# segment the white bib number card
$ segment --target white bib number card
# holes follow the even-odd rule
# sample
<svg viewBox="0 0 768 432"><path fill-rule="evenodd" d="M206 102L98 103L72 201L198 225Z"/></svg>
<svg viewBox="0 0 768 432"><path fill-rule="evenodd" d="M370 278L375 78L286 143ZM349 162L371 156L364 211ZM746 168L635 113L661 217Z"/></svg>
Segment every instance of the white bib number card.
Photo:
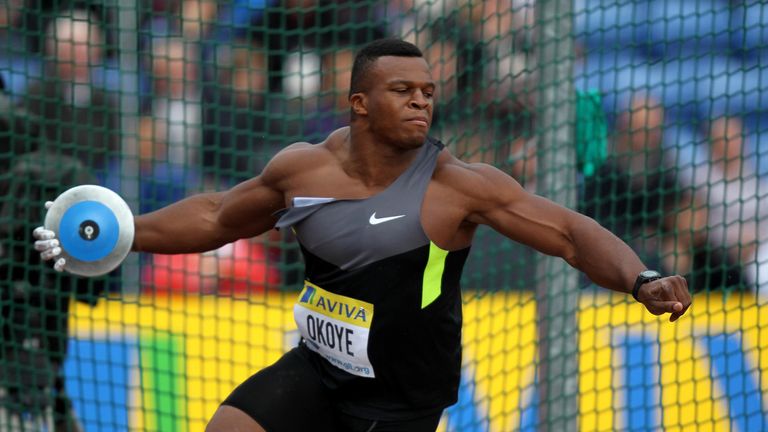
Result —
<svg viewBox="0 0 768 432"><path fill-rule="evenodd" d="M374 312L373 304L329 292L307 281L294 307L294 317L300 332L308 347L322 356L335 366L349 373L363 377L371 378L375 376L367 351L371 323Z"/></svg>

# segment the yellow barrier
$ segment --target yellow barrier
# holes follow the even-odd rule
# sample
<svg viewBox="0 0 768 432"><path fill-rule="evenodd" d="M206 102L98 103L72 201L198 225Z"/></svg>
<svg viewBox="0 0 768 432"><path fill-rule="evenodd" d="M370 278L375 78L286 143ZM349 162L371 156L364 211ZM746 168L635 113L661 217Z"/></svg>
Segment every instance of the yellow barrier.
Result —
<svg viewBox="0 0 768 432"><path fill-rule="evenodd" d="M579 320L581 429L587 431L613 431L627 426L621 407L627 390L617 370L627 367L617 339L629 333L657 341L658 384L650 390L659 396L660 425L666 430L731 430L733 424L726 392L713 378L713 366L700 338L714 335L739 334L743 356L755 367L754 377L763 394L768 393L768 315L748 297L699 296L686 317L674 323L648 313L642 306L627 301L626 296L602 294L582 295ZM269 293L244 300L210 297L143 298L135 304L111 300L102 302L95 308L77 304L73 309L71 324L75 338L121 340L127 337L149 338L161 333L175 335L183 341L183 371L178 371L184 382L176 396L185 407L184 430L201 431L220 402L234 387L253 373L274 361L297 340L291 308L297 294L275 294ZM490 430L507 431L520 427L522 410L531 403L534 387L536 348L535 303L531 295L524 293L470 294L465 295L464 318L465 374L473 379L475 390L474 409ZM158 420L150 418L152 398L145 393L153 391L133 383L128 417L131 429L156 431Z"/></svg>

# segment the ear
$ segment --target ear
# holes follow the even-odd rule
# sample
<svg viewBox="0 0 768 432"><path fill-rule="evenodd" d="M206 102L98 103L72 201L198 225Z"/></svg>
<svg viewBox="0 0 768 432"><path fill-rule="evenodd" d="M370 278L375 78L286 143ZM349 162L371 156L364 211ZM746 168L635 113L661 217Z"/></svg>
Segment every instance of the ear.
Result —
<svg viewBox="0 0 768 432"><path fill-rule="evenodd" d="M365 93L353 93L350 98L351 109L355 115L367 115L367 99Z"/></svg>

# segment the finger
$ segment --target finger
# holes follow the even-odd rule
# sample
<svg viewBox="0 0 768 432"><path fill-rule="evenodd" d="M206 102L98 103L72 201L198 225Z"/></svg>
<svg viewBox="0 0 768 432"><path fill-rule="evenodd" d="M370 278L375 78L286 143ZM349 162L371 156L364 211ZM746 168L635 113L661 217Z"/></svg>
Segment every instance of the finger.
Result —
<svg viewBox="0 0 768 432"><path fill-rule="evenodd" d="M674 301L654 301L649 304L650 308L648 309L652 309L657 316L664 313L678 314L683 311L684 308L682 303L672 300Z"/></svg>
<svg viewBox="0 0 768 432"><path fill-rule="evenodd" d="M688 301L684 301L680 304L682 304L682 309L678 312L672 315L676 315L674 320L673 321L677 319L681 316L685 314L689 308L691 304L690 298Z"/></svg>
<svg viewBox="0 0 768 432"><path fill-rule="evenodd" d="M43 251L40 255L43 260L49 260L54 258L60 255L61 253L61 248L59 247L55 247L55 248Z"/></svg>
<svg viewBox="0 0 768 432"><path fill-rule="evenodd" d="M670 317L670 322L673 322L677 320L684 315L688 308L686 307L684 307L680 312L676 312L671 314Z"/></svg>
<svg viewBox="0 0 768 432"><path fill-rule="evenodd" d="M673 300L677 299L676 292L674 285L676 285L667 279L664 279L660 281L661 290L660 291L660 299L667 300Z"/></svg>
<svg viewBox="0 0 768 432"><path fill-rule="evenodd" d="M686 308L690 305L692 300L691 295L688 289L687 280L681 277L680 277L678 283L675 284L676 298L682 302Z"/></svg>
<svg viewBox="0 0 768 432"><path fill-rule="evenodd" d="M53 206L53 201L46 201L45 204L45 208L46 210L51 209L49 208Z"/></svg>
<svg viewBox="0 0 768 432"><path fill-rule="evenodd" d="M54 269L59 272L62 272L66 263L66 261L64 258L60 258L60 259L56 261L54 265Z"/></svg>
<svg viewBox="0 0 768 432"><path fill-rule="evenodd" d="M55 234L53 231L49 230L44 227L40 226L42 227L38 227L33 230L33 236L38 239L41 240L46 240L55 238Z"/></svg>
<svg viewBox="0 0 768 432"><path fill-rule="evenodd" d="M673 314L672 321L676 320L680 317L686 313L692 302L692 298L688 289L687 280L684 278L679 276L674 279L673 287L674 285L676 299L681 302L683 306L682 310L678 313Z"/></svg>
<svg viewBox="0 0 768 432"><path fill-rule="evenodd" d="M52 239L50 240L39 240L34 243L34 249L39 252L42 252L59 246L59 239Z"/></svg>

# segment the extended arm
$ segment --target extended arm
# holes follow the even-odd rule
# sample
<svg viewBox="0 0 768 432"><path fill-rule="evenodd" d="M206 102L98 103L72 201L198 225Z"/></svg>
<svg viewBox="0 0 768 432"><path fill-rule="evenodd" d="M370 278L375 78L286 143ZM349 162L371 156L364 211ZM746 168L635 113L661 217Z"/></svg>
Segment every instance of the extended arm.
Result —
<svg viewBox="0 0 768 432"><path fill-rule="evenodd" d="M135 234L133 250L146 252L170 254L200 252L215 249L223 245L239 239L258 235L272 228L276 220L273 214L284 206L283 194L269 185L262 175L240 184L225 192L205 193L192 196L156 211L135 217Z"/></svg>
<svg viewBox="0 0 768 432"><path fill-rule="evenodd" d="M261 175L244 182L225 192L206 193L195 195L151 213L134 217L135 232L132 250L156 253L172 254L201 252L214 249L239 239L256 236L272 228L277 219L274 214L285 206L285 187L292 182L303 161L308 161L304 165L313 163L315 159L295 150L314 147L304 143L296 143L284 149L272 159ZM55 260L54 267L57 271L63 271L67 262L61 255L62 249L54 231L39 226L33 233L36 240L34 246L43 260ZM53 203L47 202L46 209Z"/></svg>
<svg viewBox="0 0 768 432"><path fill-rule="evenodd" d="M296 143L285 148L271 160L260 175L242 183L225 192L206 193L195 195L153 212L135 217L135 236L133 250L146 252L172 254L200 252L214 249L239 239L252 237L263 233L272 228L277 220L275 213L286 206L284 189L293 181L295 174L301 171L296 168L314 159L306 156L306 149L314 149L310 144Z"/></svg>
<svg viewBox="0 0 768 432"><path fill-rule="evenodd" d="M536 249L546 254L561 257L575 268L583 272L598 285L620 292L631 293L636 276L647 268L632 249L617 237L590 218L556 204L546 199L527 192L513 179L492 167L485 165L472 165L474 187L470 188L475 199L471 200L473 206L467 220L474 223L487 224L506 236ZM675 320L685 312L691 301L685 280L679 276L673 276L644 284L638 296L639 300L654 314L671 313L671 320Z"/></svg>

